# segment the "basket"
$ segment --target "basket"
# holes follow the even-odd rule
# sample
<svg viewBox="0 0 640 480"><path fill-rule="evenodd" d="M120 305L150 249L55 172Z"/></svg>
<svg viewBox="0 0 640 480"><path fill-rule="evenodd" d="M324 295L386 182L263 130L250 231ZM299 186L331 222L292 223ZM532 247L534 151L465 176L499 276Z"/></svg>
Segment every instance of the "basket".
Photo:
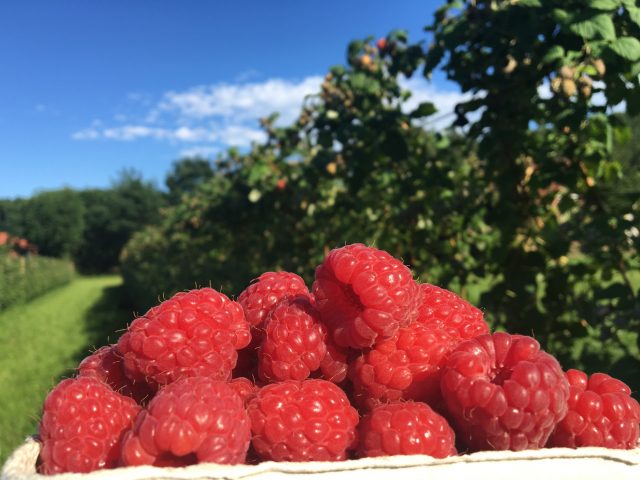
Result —
<svg viewBox="0 0 640 480"><path fill-rule="evenodd" d="M526 480L549 480L553 479L572 480L640 480L640 448L633 450L615 450L600 448L567 449L563 448L532 450L518 452L502 451L481 452L442 459L435 459L424 455L369 458L339 462L326 462L288 463L264 462L257 465L234 465L200 464L182 468L130 467L98 471L87 474L62 474L54 476L37 475L35 467L40 447L39 443L32 438L28 438L24 444L14 451L2 468L1 480L44 480L52 478L56 480L179 480L345 480L451 480L455 479Z"/></svg>

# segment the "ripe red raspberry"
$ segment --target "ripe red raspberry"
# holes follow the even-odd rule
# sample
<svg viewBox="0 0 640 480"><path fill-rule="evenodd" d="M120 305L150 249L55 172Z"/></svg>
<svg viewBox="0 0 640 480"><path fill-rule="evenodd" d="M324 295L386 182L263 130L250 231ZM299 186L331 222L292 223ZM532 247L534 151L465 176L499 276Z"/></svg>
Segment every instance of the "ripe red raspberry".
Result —
<svg viewBox="0 0 640 480"><path fill-rule="evenodd" d="M261 327L270 310L275 307L277 303L286 298L293 297L300 295L311 295L303 279L299 276L293 273L287 272L265 272L257 280L246 288L238 297L238 301L244 310L248 322L254 327Z"/></svg>
<svg viewBox="0 0 640 480"><path fill-rule="evenodd" d="M631 390L626 384L603 373L594 373L589 377L583 372L576 370L567 370L566 377L570 386L569 411L551 436L547 446L572 448L589 446L619 449L631 449L636 448L639 438L640 406L636 400L630 396Z"/></svg>
<svg viewBox="0 0 640 480"><path fill-rule="evenodd" d="M239 395L246 405L250 399L253 398L259 389L257 385L247 378L243 377L233 378L229 383L229 386Z"/></svg>
<svg viewBox="0 0 640 480"><path fill-rule="evenodd" d="M121 354L117 351L117 345L110 345L102 347L82 360L78 368L78 377L93 377L106 383L115 391L132 398L139 404L146 403L153 395L153 390L145 383L141 381L134 382L125 375L123 365Z"/></svg>
<svg viewBox="0 0 640 480"><path fill-rule="evenodd" d="M320 321L318 313L305 296L298 296L284 300L271 310L265 322L263 339L258 352L258 372L261 379L267 382L274 382L288 380L303 380L309 377L310 373L318 369L327 351L325 340L326 335L326 329Z"/></svg>
<svg viewBox="0 0 640 480"><path fill-rule="evenodd" d="M455 446L455 433L445 419L429 407L426 403L418 402L404 402L381 405L377 407L363 417L358 427L360 441L358 451L358 457L373 457L391 455L410 455L423 454L438 458L443 458L457 454Z"/></svg>
<svg viewBox="0 0 640 480"><path fill-rule="evenodd" d="M423 401L433 406L439 405L441 400L440 385L441 365L445 356L457 343L443 330L432 325L426 326L420 323L414 322L408 326L401 328L392 338L378 342L373 348L356 359L350 364L349 374L354 390L354 402L367 411L380 403L407 399Z"/></svg>
<svg viewBox="0 0 640 480"><path fill-rule="evenodd" d="M119 340L118 347L123 356L125 372L129 378L135 381L145 381L154 387L165 385L185 376L210 376L217 379L228 380L237 360L237 351L250 343L249 325L245 318L241 306L224 295L210 288L203 288L177 294L170 299L151 309L143 316L135 319Z"/></svg>
<svg viewBox="0 0 640 480"><path fill-rule="evenodd" d="M357 348L371 347L377 341L392 337L400 327L406 325L416 317L419 303L419 288L408 268L388 253L362 244L353 244L330 251L324 261L316 270L316 278L313 287L316 304L336 343L342 346Z"/></svg>
<svg viewBox="0 0 640 480"><path fill-rule="evenodd" d="M162 388L150 402L147 408L138 415L133 428L125 436L122 443L121 460L124 466L143 465L151 465L163 467L177 467L206 462L225 464L244 463L250 441L250 423L241 398L226 382L206 377L186 377Z"/></svg>
<svg viewBox="0 0 640 480"><path fill-rule="evenodd" d="M429 284L419 284L421 292L421 301L418 311L418 321L426 325L433 325L444 330L451 336L461 341L469 339L479 335L489 333L489 327L484 319L482 311L472 305L451 291Z"/></svg>
<svg viewBox="0 0 640 480"><path fill-rule="evenodd" d="M47 475L68 472L85 473L100 469L117 467L121 440L123 432L130 428L140 408L133 399L115 392L104 382L92 377L81 377L76 379L67 379L60 382L45 398L42 418L39 427L39 434L42 445L40 456L39 472Z"/></svg>
<svg viewBox="0 0 640 480"><path fill-rule="evenodd" d="M556 425L566 415L569 392L568 383L556 359L540 349L538 342L534 338L498 332L479 336L461 343L447 357L441 379L442 396L458 437L471 451L488 450L518 450L542 448Z"/></svg>
<svg viewBox="0 0 640 480"><path fill-rule="evenodd" d="M353 350L346 347L342 347L336 344L331 335L326 335L325 339L326 345L326 354L321 362L318 377L332 382L336 384L342 383L347 377L349 361L353 354Z"/></svg>
<svg viewBox="0 0 640 480"><path fill-rule="evenodd" d="M350 404L343 390L331 382L319 379L309 379L301 382L289 381L265 385L249 403L248 409L253 435L252 444L256 452L263 460L286 461L335 461L347 459L348 451L355 447L357 442L356 428L358 421L358 413Z"/></svg>

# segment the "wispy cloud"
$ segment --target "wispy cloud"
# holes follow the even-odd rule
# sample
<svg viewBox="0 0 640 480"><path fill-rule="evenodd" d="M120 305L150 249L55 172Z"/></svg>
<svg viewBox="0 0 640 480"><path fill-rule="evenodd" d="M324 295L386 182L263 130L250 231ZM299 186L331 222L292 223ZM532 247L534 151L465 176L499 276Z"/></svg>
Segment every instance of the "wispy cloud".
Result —
<svg viewBox="0 0 640 480"><path fill-rule="evenodd" d="M150 95L136 92L128 95L129 102L148 107L139 116L136 122L132 115L116 114L115 119L120 122L130 120L128 124L111 126L96 124L72 133L71 138L75 140L107 140L128 142L144 139L148 139L178 144L200 143L200 151L214 152L229 146L245 147L254 142L260 142L266 138L264 132L258 128L258 119L279 112L279 124L291 123L299 113L304 97L318 91L322 78L318 76L311 76L298 81L279 79L271 79L261 82L247 82L234 84L222 83L195 87L181 91L168 91L155 101L150 101Z"/></svg>
<svg viewBox="0 0 640 480"><path fill-rule="evenodd" d="M220 149L216 147L203 145L198 145L196 146L187 148L180 150L179 155L182 158L207 157L210 157L220 151Z"/></svg>
<svg viewBox="0 0 640 480"><path fill-rule="evenodd" d="M155 101L146 93L130 93L127 101L140 107L137 115L117 113L115 126L96 120L88 127L72 133L71 138L80 141L112 141L131 142L141 140L159 141L182 146L181 155L188 156L202 155L207 156L230 146L246 147L252 143L264 141L267 136L258 126L258 119L279 112L279 124L284 125L292 123L299 113L305 97L319 92L322 76L310 76L297 81L276 78L258 82L221 83L198 86L180 91L168 91ZM452 112L455 104L469 97L456 92L443 90L421 78L401 79L401 86L413 93L403 107L407 111L415 109L421 102L432 101L440 111L436 116L443 119L427 125L432 128L440 128L448 125L452 120L445 115Z"/></svg>
<svg viewBox="0 0 640 480"><path fill-rule="evenodd" d="M304 96L318 92L323 77L313 76L297 82L280 79L272 79L259 83L233 84L219 84L207 86L200 86L181 92L170 91L166 93L158 108L159 112L168 112L175 113L184 118L199 119L215 117L234 118L241 120L255 119L269 115L274 112L280 112L282 122L288 123L293 120L298 113Z"/></svg>

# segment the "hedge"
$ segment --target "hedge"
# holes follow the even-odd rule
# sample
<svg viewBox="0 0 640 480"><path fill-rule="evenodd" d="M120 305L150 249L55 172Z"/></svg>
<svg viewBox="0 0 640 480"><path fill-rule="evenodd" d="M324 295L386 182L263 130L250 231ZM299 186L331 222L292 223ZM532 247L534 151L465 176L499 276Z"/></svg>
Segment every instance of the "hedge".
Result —
<svg viewBox="0 0 640 480"><path fill-rule="evenodd" d="M0 251L0 310L5 309L9 306L30 300L52 289L70 282L75 273L74 265L70 260L38 256L21 256L15 257Z"/></svg>

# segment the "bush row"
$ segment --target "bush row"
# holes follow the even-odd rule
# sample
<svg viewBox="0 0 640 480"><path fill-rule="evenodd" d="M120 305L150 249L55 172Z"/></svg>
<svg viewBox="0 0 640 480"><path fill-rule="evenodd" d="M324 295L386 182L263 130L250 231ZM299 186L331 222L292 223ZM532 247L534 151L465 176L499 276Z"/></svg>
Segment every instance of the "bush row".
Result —
<svg viewBox="0 0 640 480"><path fill-rule="evenodd" d="M72 262L68 260L39 256L11 256L4 251L0 250L0 310L5 309L9 306L30 300L52 289L70 282L74 276L75 272Z"/></svg>
<svg viewBox="0 0 640 480"><path fill-rule="evenodd" d="M635 389L640 388L640 271L637 260L640 237L636 225L640 212L637 184L621 184L635 172L632 162L624 163L612 148L626 127L619 117L595 109L587 98L555 91L551 98L539 99L536 89L554 77L561 64L546 66L543 59L521 64L527 75L511 76L502 73L481 91L496 93L488 105L482 95L456 107L456 126L471 125L461 129L429 131L441 118L430 103L412 101L402 82L422 65L424 74L448 56L431 58L439 48L428 49L426 61L423 46L409 44L404 32L394 32L384 39L354 42L349 46L347 64L332 68L322 82L319 93L309 98L295 123L281 128L273 117L262 121L268 139L244 153L231 150L217 159L213 177L164 212L161 223L136 234L122 252L122 270L128 290L141 311L174 291L210 285L234 297L262 271L280 269L296 272L312 282L313 268L329 249L348 243L362 242L388 251L411 267L420 280L452 289L482 308L493 327L533 336L565 364L592 371L605 370L624 379ZM480 56L451 59L473 63L459 73L461 86L467 90L486 78L473 73L488 70ZM453 49L465 39L466 27L457 28L453 41L445 28L440 46ZM514 40L491 45L491 49L519 44L519 28L503 18ZM606 72L626 71L631 64L610 61ZM521 52L509 51L494 59L493 70L503 72L498 63ZM487 110L478 120L465 119L465 111L476 111L480 106ZM592 61L571 55L566 61L576 61L580 69ZM575 33L563 40L567 49L576 47ZM522 92L505 103L501 91ZM520 2L510 13L522 15ZM529 55L543 55L537 49Z"/></svg>

